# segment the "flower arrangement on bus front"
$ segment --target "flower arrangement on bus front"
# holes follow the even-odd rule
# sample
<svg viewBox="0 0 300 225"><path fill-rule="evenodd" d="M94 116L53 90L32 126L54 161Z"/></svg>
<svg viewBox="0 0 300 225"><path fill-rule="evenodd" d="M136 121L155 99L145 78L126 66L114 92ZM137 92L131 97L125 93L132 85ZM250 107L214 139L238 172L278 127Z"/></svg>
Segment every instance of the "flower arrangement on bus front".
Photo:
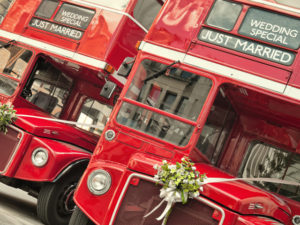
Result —
<svg viewBox="0 0 300 225"><path fill-rule="evenodd" d="M13 105L7 104L1 104L0 102L0 132L4 132L6 134L8 130L7 131L7 126L13 123L17 118L16 114L16 110L13 109Z"/></svg>
<svg viewBox="0 0 300 225"><path fill-rule="evenodd" d="M165 200L168 203L165 209L161 215L156 220L163 220L162 224L165 225L170 214L172 210L173 205L177 202L181 202L182 204L186 204L189 198L193 198L198 197L203 189L202 185L206 176L205 174L200 174L196 169L190 159L186 157L181 158L181 163L177 162L176 165L169 164L165 159L162 165L154 165L154 169L156 169L157 173L154 177L157 181L157 183L161 183L163 186L160 191L160 198L163 199L160 204L156 206L153 210L144 216L146 217L150 215L162 205Z"/></svg>

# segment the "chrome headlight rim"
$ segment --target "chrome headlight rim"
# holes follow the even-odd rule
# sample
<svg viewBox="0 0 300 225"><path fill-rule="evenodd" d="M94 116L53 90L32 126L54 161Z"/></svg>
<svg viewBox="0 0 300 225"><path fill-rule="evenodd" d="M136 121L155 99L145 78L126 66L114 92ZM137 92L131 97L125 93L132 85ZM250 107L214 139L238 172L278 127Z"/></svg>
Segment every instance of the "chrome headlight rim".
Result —
<svg viewBox="0 0 300 225"><path fill-rule="evenodd" d="M110 189L111 185L111 177L109 173L105 170L101 169L96 169L98 170L95 170L88 176L87 185L90 192L95 195L102 195L104 194ZM95 188L94 183L92 182L96 181L94 179L98 176L99 179L101 179L105 178L104 187L100 190Z"/></svg>
<svg viewBox="0 0 300 225"><path fill-rule="evenodd" d="M34 166L35 165L37 167L42 167L46 165L48 161L49 157L49 154L47 149L40 147L36 148L32 153L31 160ZM36 157L35 159L36 155L40 152L43 152L45 155L45 159L41 162L37 162Z"/></svg>

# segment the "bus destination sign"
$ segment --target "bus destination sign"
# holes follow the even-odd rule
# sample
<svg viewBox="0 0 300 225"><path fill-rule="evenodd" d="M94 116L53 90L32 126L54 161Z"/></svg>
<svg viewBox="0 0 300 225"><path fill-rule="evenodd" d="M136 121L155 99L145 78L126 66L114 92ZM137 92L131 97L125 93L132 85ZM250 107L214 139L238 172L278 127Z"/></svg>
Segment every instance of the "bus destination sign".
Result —
<svg viewBox="0 0 300 225"><path fill-rule="evenodd" d="M264 44L242 38L232 35L210 29L204 28L199 34L198 39L203 41L240 52L257 57L281 64L287 66L292 64L295 58L295 53L278 48L277 48Z"/></svg>
<svg viewBox="0 0 300 225"><path fill-rule="evenodd" d="M300 45L300 20L295 18L269 12L254 8L250 8L247 13L240 27L238 32L243 35L271 43L286 47L292 49L298 49Z"/></svg>
<svg viewBox="0 0 300 225"><path fill-rule="evenodd" d="M34 17L31 20L29 24L32 27L62 36L76 40L80 40L84 34L84 30L87 28L93 17L96 11L65 3L60 7L60 8L54 18L55 22Z"/></svg>
<svg viewBox="0 0 300 225"><path fill-rule="evenodd" d="M63 36L69 38L76 40L80 40L81 39L83 35L83 31L82 31L65 26L48 21L37 18L32 18L29 24L32 27L42 30L46 31Z"/></svg>
<svg viewBox="0 0 300 225"><path fill-rule="evenodd" d="M54 17L54 21L70 26L85 30L87 28L95 13L95 11L93 10L88 9L64 3L60 8L58 12Z"/></svg>

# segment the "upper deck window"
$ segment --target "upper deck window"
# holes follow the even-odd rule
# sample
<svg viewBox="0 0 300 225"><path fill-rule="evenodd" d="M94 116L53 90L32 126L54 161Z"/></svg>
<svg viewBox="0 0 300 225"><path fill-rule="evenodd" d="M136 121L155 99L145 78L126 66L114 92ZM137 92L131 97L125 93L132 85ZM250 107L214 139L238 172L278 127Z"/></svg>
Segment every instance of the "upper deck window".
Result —
<svg viewBox="0 0 300 225"><path fill-rule="evenodd" d="M136 19L147 29L149 29L154 20L156 16L160 10L162 6L162 3L157 0L139 0L135 6L133 14Z"/></svg>
<svg viewBox="0 0 300 225"><path fill-rule="evenodd" d="M254 8L250 8L247 13L239 29L239 33L243 35L264 41L278 45L293 49L298 49L300 45L300 20L295 18L280 14L266 11L259 9Z"/></svg>
<svg viewBox="0 0 300 225"><path fill-rule="evenodd" d="M217 0L214 4L214 5L206 21L207 24L214 27L220 28L226 30L232 30L240 14L242 9L242 5L235 3L222 0Z"/></svg>
<svg viewBox="0 0 300 225"><path fill-rule="evenodd" d="M6 15L9 9L14 1L12 0L1 0L0 7L0 22L1 24Z"/></svg>
<svg viewBox="0 0 300 225"><path fill-rule="evenodd" d="M273 178L296 182L299 183L300 181L300 155L298 154L286 151L283 149L272 146L265 143L253 142L250 146L247 155L244 160L242 166L240 170L240 176L247 178ZM278 184L266 182L255 182L255 184L261 187L270 191L275 192L282 195L300 202L300 190L299 186L295 186L283 184Z"/></svg>
<svg viewBox="0 0 300 225"><path fill-rule="evenodd" d="M83 0L84 2L88 2L112 8L119 10L123 10L126 9L127 6L129 2L129 0L112 0L114 1L110 0Z"/></svg>
<svg viewBox="0 0 300 225"><path fill-rule="evenodd" d="M196 121L202 109L212 85L212 81L208 78L197 75L178 68L172 67L166 69L166 65L149 60L144 60L140 65L125 97L157 109L188 119L192 121ZM180 146L187 145L194 127L194 126L185 123L171 118L167 116L156 113L150 110L127 103L124 103L117 117L117 121L122 124Z"/></svg>
<svg viewBox="0 0 300 225"><path fill-rule="evenodd" d="M35 14L36 16L45 18L49 19L53 14L59 3L59 1L57 0L43 0Z"/></svg>
<svg viewBox="0 0 300 225"><path fill-rule="evenodd" d="M277 2L284 5L290 6L296 8L300 8L300 1L298 0L274 0Z"/></svg>

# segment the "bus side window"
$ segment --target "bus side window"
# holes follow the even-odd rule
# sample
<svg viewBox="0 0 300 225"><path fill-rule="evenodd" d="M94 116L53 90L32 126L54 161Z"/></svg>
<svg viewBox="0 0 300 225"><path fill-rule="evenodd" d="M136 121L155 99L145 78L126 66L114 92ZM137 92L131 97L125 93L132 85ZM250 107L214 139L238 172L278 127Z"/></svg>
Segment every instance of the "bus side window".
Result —
<svg viewBox="0 0 300 225"><path fill-rule="evenodd" d="M134 9L133 15L135 19L136 19L147 29L149 29L155 18L162 6L162 3L158 0L139 0L136 5Z"/></svg>
<svg viewBox="0 0 300 225"><path fill-rule="evenodd" d="M5 69L7 64L9 60L11 55L10 51L4 48L1 48L0 51L0 59L1 57L0 66L0 73L3 73L4 69Z"/></svg>
<svg viewBox="0 0 300 225"><path fill-rule="evenodd" d="M70 94L73 80L61 71L54 67L51 63L47 62L42 58L40 58L34 71L32 78L28 82L22 94L22 96L35 105L55 117L59 117L66 103L67 98Z"/></svg>
<svg viewBox="0 0 300 225"><path fill-rule="evenodd" d="M196 147L202 154L206 156L209 161L213 164L216 164L218 161L229 134L236 118L236 114L232 107L230 103L223 94L219 92L211 109L206 122L203 128L200 136L196 145Z"/></svg>

